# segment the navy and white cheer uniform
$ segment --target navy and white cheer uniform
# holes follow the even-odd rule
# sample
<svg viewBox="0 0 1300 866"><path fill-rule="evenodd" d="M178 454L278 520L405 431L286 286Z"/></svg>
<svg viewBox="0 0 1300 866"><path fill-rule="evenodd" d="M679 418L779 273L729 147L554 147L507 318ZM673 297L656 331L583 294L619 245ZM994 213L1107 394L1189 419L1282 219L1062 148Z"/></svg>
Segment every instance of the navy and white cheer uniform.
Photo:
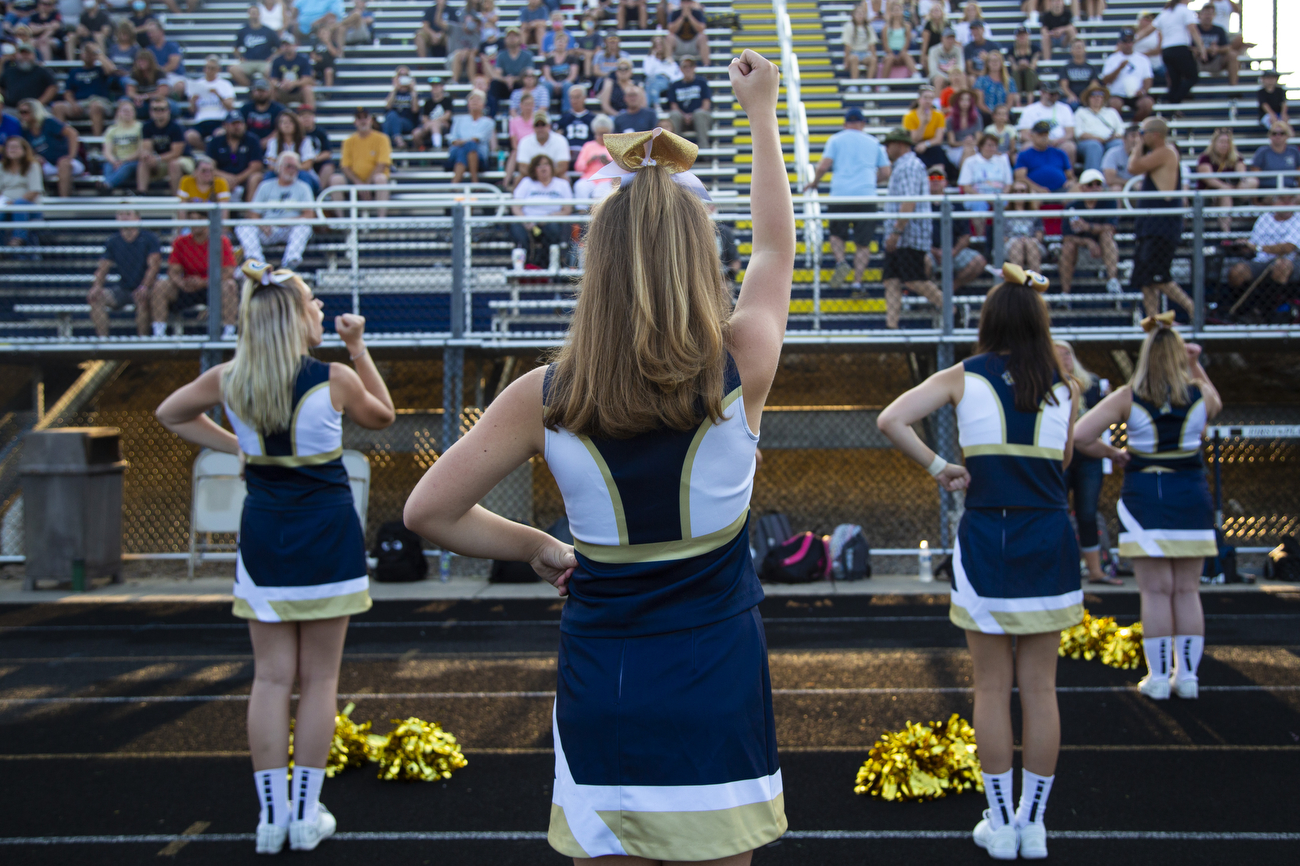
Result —
<svg viewBox="0 0 1300 866"><path fill-rule="evenodd" d="M342 413L332 405L329 388L330 365L305 356L294 384L292 419L288 430L262 435L248 426L226 405L225 410L247 460L245 475L247 486L239 535L233 612L236 616L266 622L322 619L360 613L370 608L364 538L342 457Z"/></svg>
<svg viewBox="0 0 1300 866"><path fill-rule="evenodd" d="M1186 406L1155 405L1134 394L1127 424L1127 449L1130 456L1117 509L1124 531L1119 534L1119 555L1128 558L1191 558L1217 555L1213 507L1201 455L1202 435L1207 422L1207 410L1200 389L1191 385Z"/></svg>
<svg viewBox="0 0 1300 866"><path fill-rule="evenodd" d="M556 775L549 834L551 846L565 856L635 855L653 860L694 860L726 857L766 845L786 830L764 630L756 605L764 598L749 552L748 518L758 437L747 427L739 375L728 357L722 419L688 431L656 430L621 440L594 439L559 429L545 432L545 458L563 496L578 560L562 615L557 694L553 717ZM549 396L552 366L544 390Z"/></svg>
<svg viewBox="0 0 1300 866"><path fill-rule="evenodd" d="M1069 433L1071 398L1068 386L1056 377L1052 389L1056 405L1043 401L1035 413L1016 410L1014 384L1002 356L984 353L965 360L964 394L956 409L960 442L970 479L954 551L950 620L961 628L989 634L1031 634L1055 631L1080 623L1083 614L1078 545L1070 519L1062 464Z"/></svg>

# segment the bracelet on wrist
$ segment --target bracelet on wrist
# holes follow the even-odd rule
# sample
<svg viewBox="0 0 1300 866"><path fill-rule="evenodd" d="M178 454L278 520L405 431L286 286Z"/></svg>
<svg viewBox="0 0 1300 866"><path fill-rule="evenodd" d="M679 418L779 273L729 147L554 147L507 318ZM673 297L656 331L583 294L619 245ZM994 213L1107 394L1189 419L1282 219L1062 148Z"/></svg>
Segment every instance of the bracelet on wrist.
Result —
<svg viewBox="0 0 1300 866"><path fill-rule="evenodd" d="M368 348L363 344L359 352L355 354L350 354L350 360L355 361L359 359L368 353Z"/></svg>
<svg viewBox="0 0 1300 866"><path fill-rule="evenodd" d="M932 477L936 477L948 466L948 461L941 456L936 454L935 458L927 468L927 470Z"/></svg>

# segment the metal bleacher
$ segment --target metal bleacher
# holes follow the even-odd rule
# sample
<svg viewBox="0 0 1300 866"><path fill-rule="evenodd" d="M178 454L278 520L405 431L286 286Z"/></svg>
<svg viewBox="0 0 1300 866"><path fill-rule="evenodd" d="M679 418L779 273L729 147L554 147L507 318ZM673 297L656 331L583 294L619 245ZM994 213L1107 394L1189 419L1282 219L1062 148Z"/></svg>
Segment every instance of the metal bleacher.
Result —
<svg viewBox="0 0 1300 866"><path fill-rule="evenodd" d="M404 205L424 195L403 190L403 186L451 184L447 148L426 150L393 150L393 220L359 234L355 252L366 275L410 273L410 292L392 289L384 295L382 314L372 320L372 327L413 331L447 332L448 296L417 278L422 271L449 267L452 253L446 230L405 230L397 216ZM39 243L0 259L0 337L65 339L92 333L83 302L105 239L115 229L82 227L38 227ZM336 157L344 139L353 132L353 111L364 105L380 118L396 65L409 66L424 96L429 76L441 76L458 112L463 111L470 84L451 81L448 57L417 58L413 37L429 4L426 0L377 0L367 5L375 15L374 44L350 45L335 65L335 86L317 85L317 127L329 133ZM702 148L696 170L720 202L747 191L746 127L732 103L726 63L733 51L733 30L709 27L712 66L697 69L715 93L710 146ZM246 22L247 0L206 0L199 11L160 15L171 39L182 45L190 75L209 53L222 57L223 69L233 62L233 33ZM348 307L346 287L351 238L329 225L317 225L302 268L320 274L326 300L340 312ZM101 138L92 137L87 123L78 122L88 167L69 201L46 195L45 204L85 204L101 196L98 188ZM473 229L474 267L502 270L509 265L511 245L502 225ZM654 30L614 30L614 20L602 21L605 32L618 32L623 49L632 54L638 79L641 59L648 54ZM526 0L496 0L497 21L502 30L514 23ZM46 220L112 220L112 213L64 210ZM133 334L133 316L119 310L111 319L115 334ZM733 5L725 0L704 3L706 14L732 13ZM498 165L480 173L483 182L500 184L505 176ZM578 4L564 5L570 32L578 32ZM80 62L57 60L48 65L59 76ZM474 298L486 324L488 296ZM246 89L236 85L236 105L248 99ZM167 256L170 233L157 229ZM503 113L497 124L504 140L506 118ZM599 101L591 96L587 106L599 113ZM667 126L666 109L660 108L661 121ZM331 286L343 294L329 295Z"/></svg>

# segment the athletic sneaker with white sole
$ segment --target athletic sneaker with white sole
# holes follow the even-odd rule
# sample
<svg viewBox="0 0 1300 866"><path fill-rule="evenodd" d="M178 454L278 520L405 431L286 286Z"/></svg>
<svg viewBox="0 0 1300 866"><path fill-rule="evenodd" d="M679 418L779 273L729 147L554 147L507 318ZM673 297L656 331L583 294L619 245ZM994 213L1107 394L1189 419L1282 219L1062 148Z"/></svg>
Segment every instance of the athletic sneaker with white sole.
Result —
<svg viewBox="0 0 1300 866"><path fill-rule="evenodd" d="M1019 837L1017 828L1012 824L1006 824L994 829L988 819L989 811L985 810L984 817L975 827L972 834L975 844L986 850L993 859L1006 860L1016 860L1019 844Z"/></svg>
<svg viewBox="0 0 1300 866"><path fill-rule="evenodd" d="M314 850L321 842L333 835L336 829L336 820L323 804L318 804L318 809L316 821L292 821L288 829L291 850L302 851Z"/></svg>
<svg viewBox="0 0 1300 866"><path fill-rule="evenodd" d="M1046 835L1045 826L1042 822L1033 822L1020 827L1018 831L1019 845L1019 856L1024 859L1043 859L1047 857Z"/></svg>
<svg viewBox="0 0 1300 866"><path fill-rule="evenodd" d="M259 823L256 833L256 850L258 854L278 854L282 849L288 835L288 827L270 823Z"/></svg>
<svg viewBox="0 0 1300 866"><path fill-rule="evenodd" d="M1177 671L1171 679L1171 687L1174 694L1183 699L1197 699L1199 695L1199 687L1198 678L1194 675L1186 675L1179 677Z"/></svg>
<svg viewBox="0 0 1300 866"><path fill-rule="evenodd" d="M1139 681L1138 686L1140 692L1149 698L1155 700L1165 700L1169 698L1171 689L1169 678L1154 678L1148 674Z"/></svg>
<svg viewBox="0 0 1300 866"><path fill-rule="evenodd" d="M830 284L832 288L842 288L849 277L854 273L853 268L847 261L837 263L831 277Z"/></svg>

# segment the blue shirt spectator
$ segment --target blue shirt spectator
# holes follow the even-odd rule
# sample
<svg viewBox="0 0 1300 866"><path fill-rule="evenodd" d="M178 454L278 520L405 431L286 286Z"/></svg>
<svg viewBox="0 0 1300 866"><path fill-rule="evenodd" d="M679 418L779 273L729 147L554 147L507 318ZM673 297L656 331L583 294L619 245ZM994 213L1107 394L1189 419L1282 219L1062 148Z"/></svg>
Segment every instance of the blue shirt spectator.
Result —
<svg viewBox="0 0 1300 866"><path fill-rule="evenodd" d="M109 99L112 85L117 76L106 74L101 66L96 65L89 67L81 66L68 71L66 89L72 93L76 100L81 101L94 97Z"/></svg>
<svg viewBox="0 0 1300 866"><path fill-rule="evenodd" d="M1040 149L1036 146L1022 150L1017 157L1015 168L1018 175L1021 170L1025 170L1029 181L1052 192L1058 191L1065 187L1072 167L1068 156L1059 148L1047 146Z"/></svg>
<svg viewBox="0 0 1300 866"><path fill-rule="evenodd" d="M34 135L24 129L22 134L28 141L34 152L48 164L53 165L60 159L69 154L68 142L63 133L66 124L52 117L47 117L42 124L39 132Z"/></svg>
<svg viewBox="0 0 1300 866"><path fill-rule="evenodd" d="M1019 92L1014 80L1008 76L1008 82L1005 86L1000 82L995 80L988 75L981 75L975 79L974 87L984 95L986 107L991 111L999 105L1008 103L1008 94Z"/></svg>
<svg viewBox="0 0 1300 866"><path fill-rule="evenodd" d="M886 151L873 136L866 133L860 128L845 128L831 136L823 150L823 159L831 162L832 179L830 192L832 196L875 196L877 191L878 169L890 166Z"/></svg>
<svg viewBox="0 0 1300 866"><path fill-rule="evenodd" d="M625 110L616 115L613 120L615 133L623 133L653 130L658 123L657 113L652 109L646 107L633 112Z"/></svg>
<svg viewBox="0 0 1300 866"><path fill-rule="evenodd" d="M228 136L214 136L206 145L206 153L216 162L217 170L233 175L239 175L253 163L261 164L264 160L264 152L259 140L246 132L232 148Z"/></svg>
<svg viewBox="0 0 1300 866"><path fill-rule="evenodd" d="M278 34L273 30L265 26L255 28L245 25L235 35L234 46L244 59L251 61L268 61L280 46L280 40Z"/></svg>
<svg viewBox="0 0 1300 866"><path fill-rule="evenodd" d="M690 114L700 109L705 100L712 100L711 90L707 82L703 78L695 77L690 83L682 80L671 83L666 91L669 106L675 103L683 114Z"/></svg>
<svg viewBox="0 0 1300 866"><path fill-rule="evenodd" d="M488 148L491 141L495 127L495 122L493 118L485 114L475 120L468 114L460 114L453 118L451 129L447 141L467 141L476 140L476 146L481 160L486 160L488 156Z"/></svg>
<svg viewBox="0 0 1300 866"><path fill-rule="evenodd" d="M13 116L6 114L0 114L0 145L3 145L8 138L14 136L21 136L23 132L20 122Z"/></svg>
<svg viewBox="0 0 1300 866"><path fill-rule="evenodd" d="M180 55L181 59L173 74L181 75L185 74L184 54L182 49L175 41L166 40L159 46L151 43L148 48L154 55L160 69L165 69L172 57Z"/></svg>
<svg viewBox="0 0 1300 866"><path fill-rule="evenodd" d="M315 22L327 14L332 14L341 22L345 16L344 6L342 0L295 0L293 5L298 11L298 26L302 34L309 34Z"/></svg>

